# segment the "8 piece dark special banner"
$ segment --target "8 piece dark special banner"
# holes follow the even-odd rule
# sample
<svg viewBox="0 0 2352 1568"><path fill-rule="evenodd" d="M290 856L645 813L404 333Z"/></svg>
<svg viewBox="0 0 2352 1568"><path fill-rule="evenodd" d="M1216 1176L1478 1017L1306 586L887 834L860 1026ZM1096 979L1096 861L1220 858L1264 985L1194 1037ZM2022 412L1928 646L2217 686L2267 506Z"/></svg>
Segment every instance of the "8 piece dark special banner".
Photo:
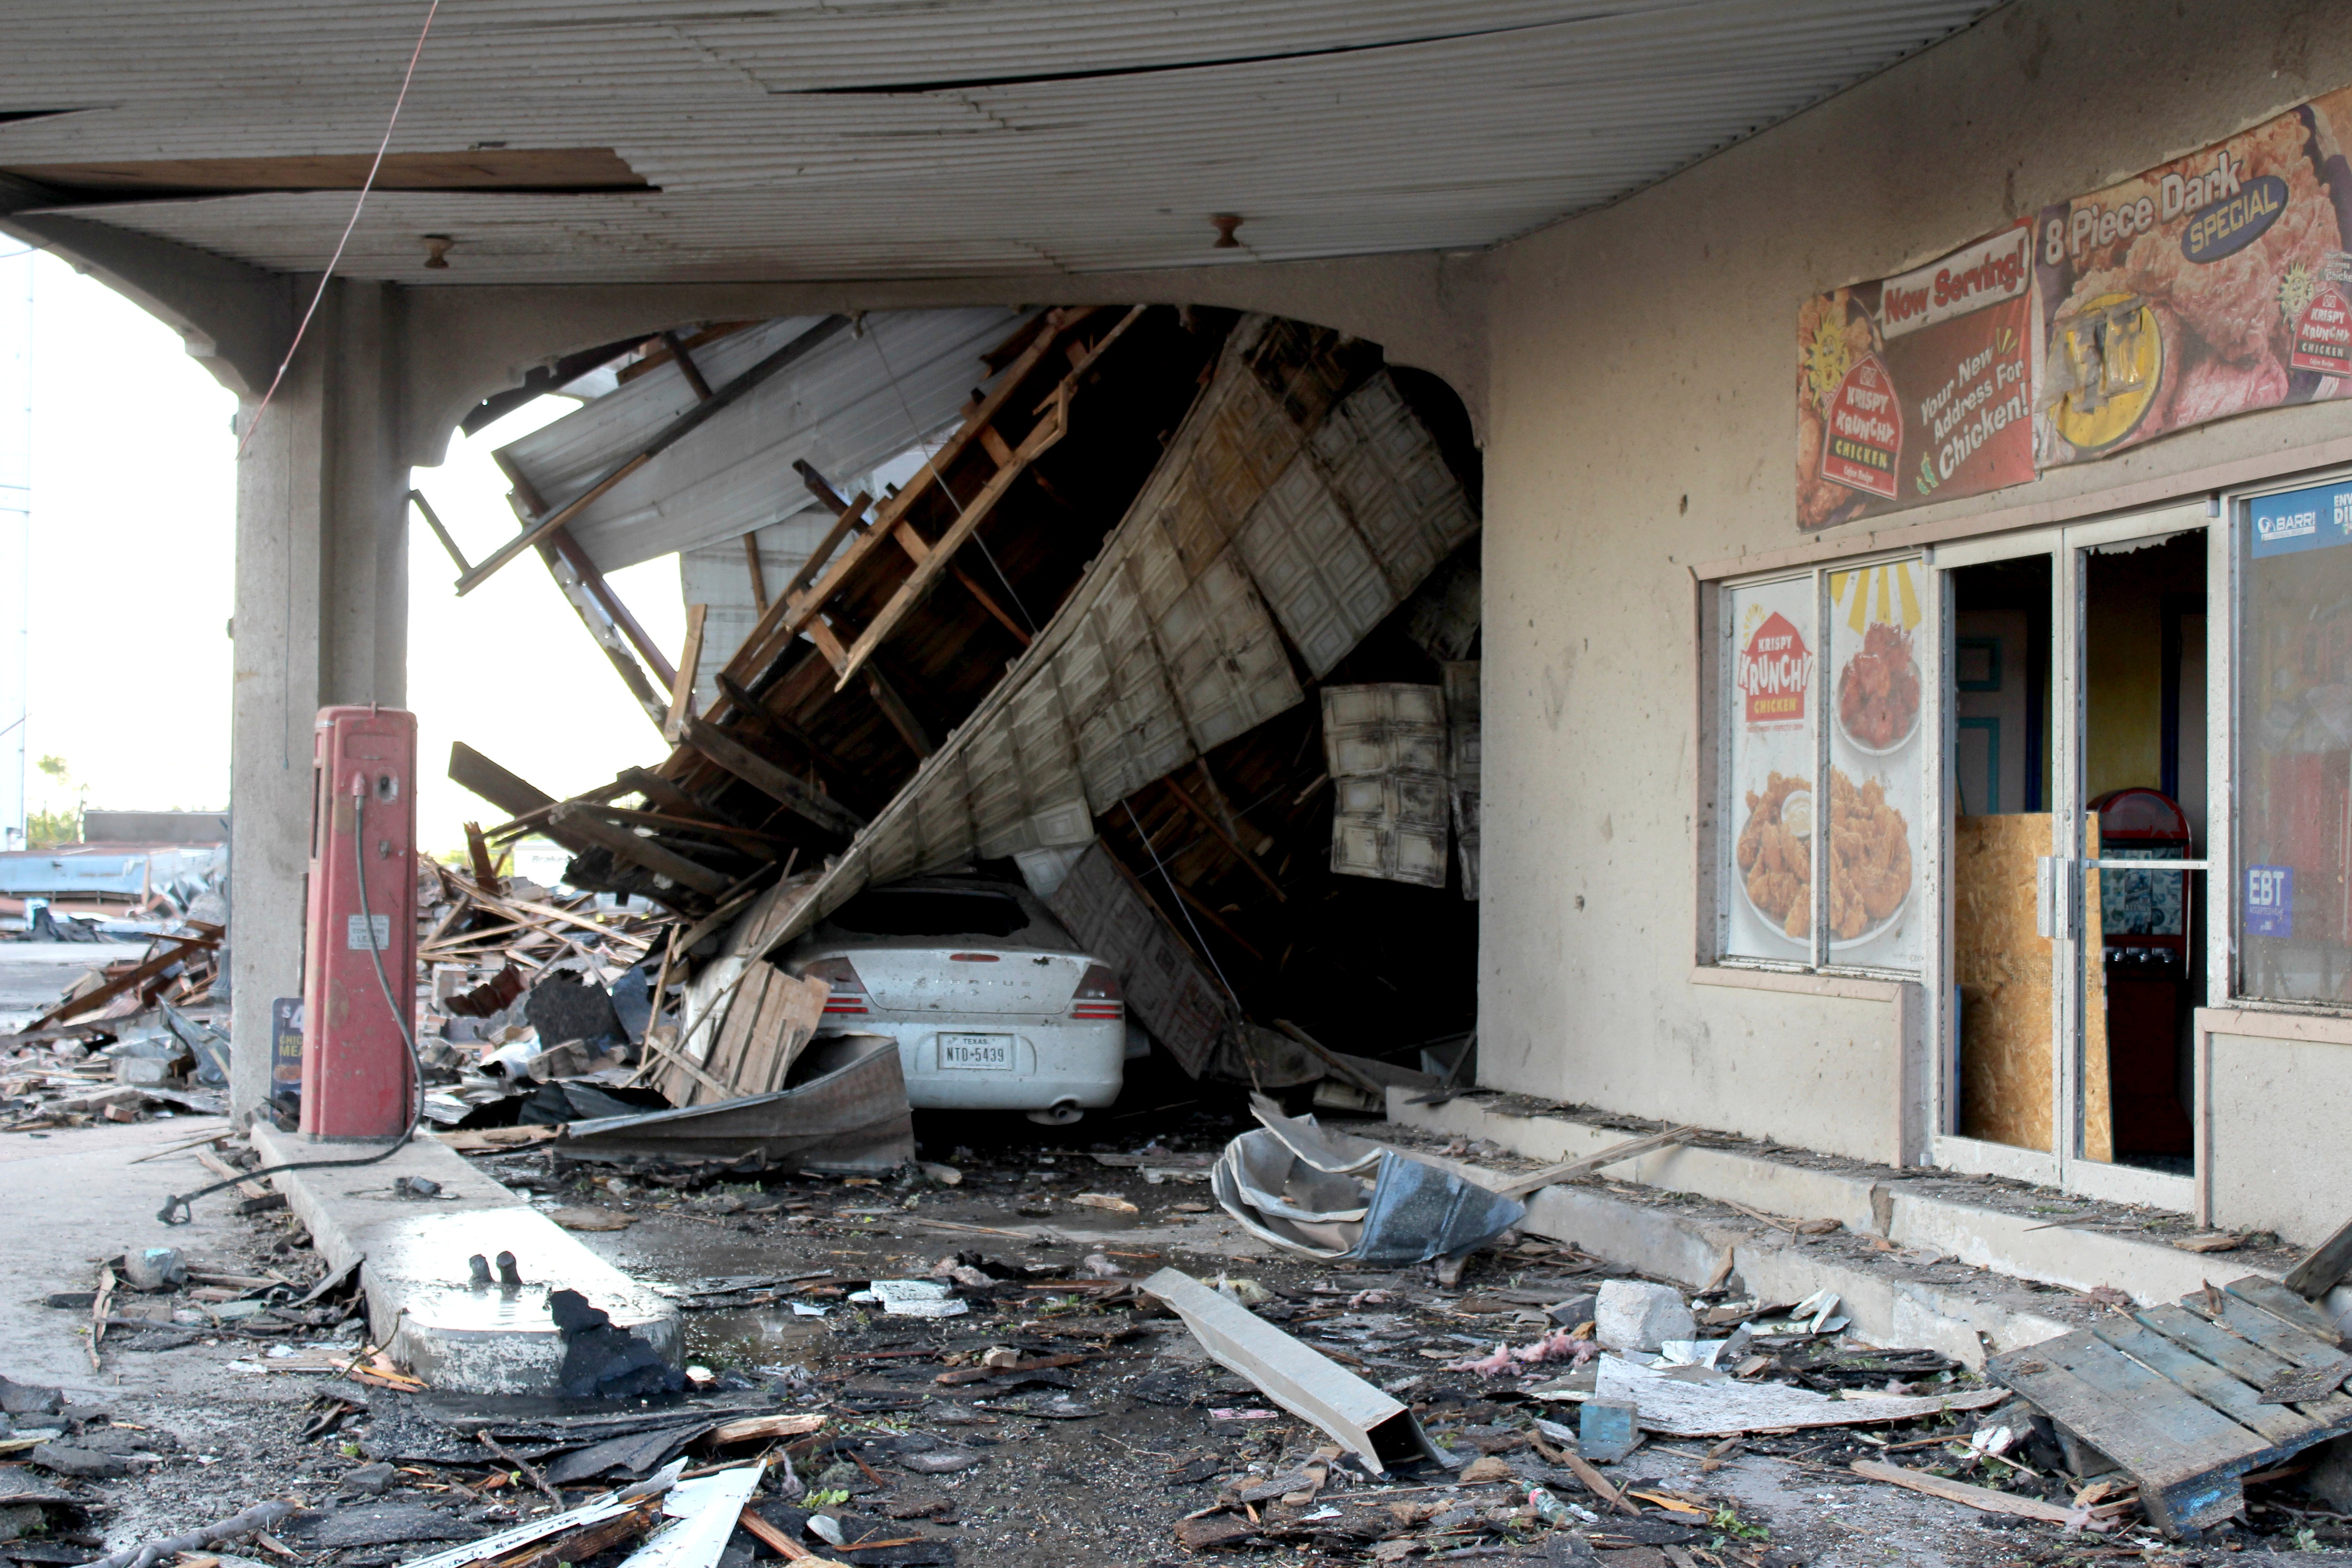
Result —
<svg viewBox="0 0 2352 1568"><path fill-rule="evenodd" d="M2092 195L2045 208L2036 221L2037 282L2047 339L2041 464L2043 468L2103 457L2198 424L2259 409L2347 395L2352 389L2352 278L2344 247L2352 227L2352 177L2342 142L2352 132L2352 88L2323 96L2226 141Z"/></svg>
<svg viewBox="0 0 2352 1568"><path fill-rule="evenodd" d="M1926 502L1996 489L2033 477L2032 229L2021 223L1903 276L1832 291L1807 301L1799 317L1799 525L1809 531Z"/></svg>

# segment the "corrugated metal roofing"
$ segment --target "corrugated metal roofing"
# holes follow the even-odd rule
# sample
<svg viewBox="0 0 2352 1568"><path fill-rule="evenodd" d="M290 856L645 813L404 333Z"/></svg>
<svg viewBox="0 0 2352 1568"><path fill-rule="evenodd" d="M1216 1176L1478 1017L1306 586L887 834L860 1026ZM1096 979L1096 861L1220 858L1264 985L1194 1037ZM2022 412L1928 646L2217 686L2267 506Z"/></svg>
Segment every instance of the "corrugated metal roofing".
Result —
<svg viewBox="0 0 2352 1568"><path fill-rule="evenodd" d="M1023 313L1001 308L868 313L853 331L838 331L598 498L566 525L572 537L606 573L670 553L716 543L803 514L814 503L793 465L804 459L843 488L952 422L970 393L992 375L980 356L1009 335ZM698 400L678 365L666 362L499 450L551 509L562 507L636 452ZM691 351L708 384L718 388L819 325L819 318L793 317L763 322ZM829 514L803 529L803 556L832 521Z"/></svg>
<svg viewBox="0 0 2352 1568"><path fill-rule="evenodd" d="M372 198L344 265L352 274L421 283L1035 274L1486 245L1648 184L1877 69L1988 10L1984 0L1475 0L1438 10L1414 0L869 0L866 4L468 0L436 23L394 149L611 147L658 190L587 196L387 192ZM0 166L79 161L373 153L424 8L420 3L98 1L14 17L0 67L0 103L82 111L0 125ZM351 212L349 192L110 203L76 211L273 268L316 269ZM1241 250L1212 251L1209 215L1241 213ZM448 271L425 271L425 234L454 236Z"/></svg>

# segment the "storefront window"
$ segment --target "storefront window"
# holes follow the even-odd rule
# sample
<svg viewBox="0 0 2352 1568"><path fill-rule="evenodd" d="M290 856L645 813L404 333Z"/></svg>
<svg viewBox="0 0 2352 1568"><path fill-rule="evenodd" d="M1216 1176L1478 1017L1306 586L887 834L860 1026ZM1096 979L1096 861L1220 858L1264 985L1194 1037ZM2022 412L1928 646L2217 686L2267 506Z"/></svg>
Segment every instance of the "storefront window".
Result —
<svg viewBox="0 0 2352 1568"><path fill-rule="evenodd" d="M2347 889L2348 759L2352 759L2352 480L2258 498L2243 504L2238 548L2241 604L2238 821L2234 908L2235 994L2253 999L2339 1004L2352 999L2352 889Z"/></svg>
<svg viewBox="0 0 2352 1568"><path fill-rule="evenodd" d="M1724 716L1726 772L1723 821L1729 826L1718 923L1721 956L1805 965L1917 973L1922 952L1927 771L1933 746L1926 733L1923 670L1932 604L1922 563L1907 560L1727 588L1723 600L1728 664Z"/></svg>

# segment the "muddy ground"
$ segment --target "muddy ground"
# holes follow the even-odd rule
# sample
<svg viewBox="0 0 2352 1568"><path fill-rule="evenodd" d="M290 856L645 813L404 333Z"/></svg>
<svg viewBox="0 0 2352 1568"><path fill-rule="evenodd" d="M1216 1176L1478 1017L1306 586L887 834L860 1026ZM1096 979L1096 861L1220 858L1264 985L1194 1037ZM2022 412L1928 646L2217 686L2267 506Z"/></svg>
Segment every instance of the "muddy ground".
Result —
<svg viewBox="0 0 2352 1568"><path fill-rule="evenodd" d="M2352 1530L2284 1479L2254 1487L2252 1521L2183 1545L2131 1527L2098 1537L1969 1510L1853 1476L1853 1459L1887 1458L2063 1501L2080 1485L2054 1473L2055 1451L2019 1450L2019 1468L1958 1458L1972 1415L1944 1425L1754 1436L1708 1469L1706 1443L1653 1440L1603 1474L1643 1500L1633 1520L1610 1510L1529 1438L1536 1417L1574 1424L1575 1406L1530 1397L1560 1366L1499 1380L1446 1367L1549 1329L1538 1308L1631 1271L1537 1242L1475 1258L1457 1288L1440 1288L1429 1268L1364 1271L1277 1253L1211 1208L1206 1184L1095 1161L1138 1151L1153 1121L1041 1131L969 1118L921 1125L924 1158L959 1172L957 1186L914 1175L877 1183L789 1178L687 1187L583 1167L554 1171L537 1151L492 1158L488 1169L579 1226L583 1242L683 1301L691 1358L737 1385L734 1400L831 1415L826 1433L796 1446L794 1473L898 1546L843 1560L993 1568L1187 1563L1596 1562L1609 1568L1789 1565L2214 1563L2352 1543ZM254 1558L347 1568L403 1562L436 1548L397 1541L329 1551L318 1532L340 1514L398 1505L457 1539L551 1508L500 1463L410 1464L393 1472L385 1498L353 1490L407 1397L319 1374L270 1371L277 1337L239 1337L202 1320L153 1330L115 1329L100 1371L88 1369L85 1307L39 1304L74 1280L20 1281L8 1375L64 1385L79 1445L109 1451L128 1474L68 1480L8 1453L0 1481L71 1492L86 1508L53 1506L0 1555L59 1564L290 1494L310 1508ZM1511 1479L1467 1486L1433 1465L1376 1481L1337 1468L1309 1501L1256 1500L1256 1531L1196 1552L1179 1542L1178 1522L1307 1463L1329 1439L1202 1354L1182 1326L1120 1282L1170 1266L1261 1299L1255 1310L1411 1403L1432 1437L1459 1456L1493 1455ZM289 1219L267 1215L213 1227L194 1262L217 1273L306 1280L317 1265ZM952 1257L991 1277L965 1315L930 1321L890 1316L846 1299L866 1279L928 1277ZM1159 1119L1151 1162L1212 1154L1237 1128L1236 1107L1195 1107ZM1559 1533L1527 1515L1531 1483L1603 1519ZM997 1346L1066 1364L942 1385ZM157 1240L152 1226L88 1237L89 1258ZM297 1345L349 1345L355 1323L290 1336ZM185 1296L151 1298L136 1310L200 1316ZM772 1553L741 1531L730 1550L738 1565ZM1238 1531L1248 1515L1227 1510L1192 1527Z"/></svg>

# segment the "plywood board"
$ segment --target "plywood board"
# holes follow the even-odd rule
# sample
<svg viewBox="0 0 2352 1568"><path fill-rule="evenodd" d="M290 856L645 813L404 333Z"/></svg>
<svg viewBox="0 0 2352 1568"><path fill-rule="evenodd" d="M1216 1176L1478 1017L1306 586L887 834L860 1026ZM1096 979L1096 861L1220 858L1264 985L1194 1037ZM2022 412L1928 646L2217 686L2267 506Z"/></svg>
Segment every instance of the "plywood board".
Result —
<svg viewBox="0 0 2352 1568"><path fill-rule="evenodd" d="M2048 813L1958 817L1954 826L1955 979L1960 992L1961 1131L1969 1137L2047 1152L2053 1149L2052 1108L2053 967L2050 941L2035 933L2035 859L2050 853L2052 817Z"/></svg>

